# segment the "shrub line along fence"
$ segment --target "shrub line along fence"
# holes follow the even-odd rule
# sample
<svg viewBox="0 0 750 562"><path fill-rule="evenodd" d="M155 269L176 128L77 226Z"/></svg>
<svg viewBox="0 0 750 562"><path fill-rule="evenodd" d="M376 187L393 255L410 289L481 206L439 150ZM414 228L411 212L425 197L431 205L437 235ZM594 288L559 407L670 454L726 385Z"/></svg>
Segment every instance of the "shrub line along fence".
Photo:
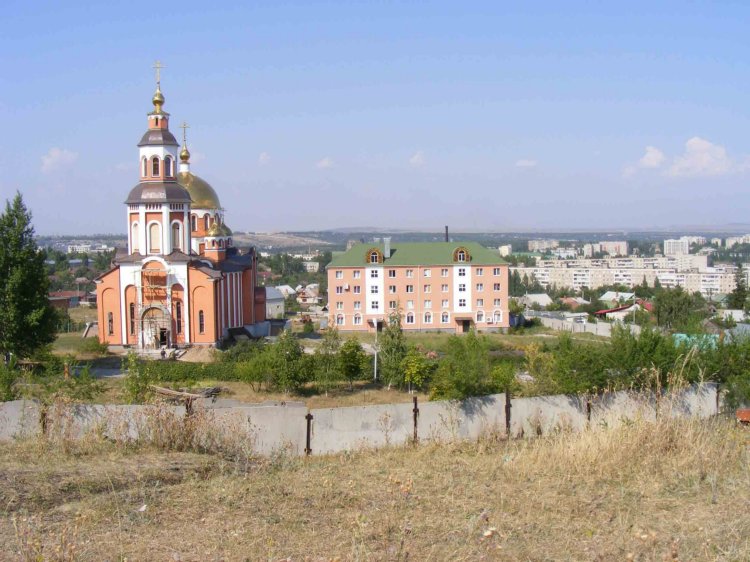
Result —
<svg viewBox="0 0 750 562"><path fill-rule="evenodd" d="M611 337L612 329L615 325L623 327L638 337L641 331L641 326L616 321L611 323L605 322L592 323L588 322L582 323L546 316L544 312L528 311L523 314L528 318L532 318L539 319L543 326L550 328L556 331L566 331L574 333L589 333L605 337Z"/></svg>
<svg viewBox="0 0 750 562"><path fill-rule="evenodd" d="M243 442L243 449L263 456L284 450L297 455L330 454L361 449L430 441L440 442L479 438L490 435L505 438L518 438L545 435L559 431L582 431L589 427L618 425L636 419L655 420L661 416L707 418L720 413L720 393L717 383L704 383L667 393L620 391L588 396L564 395L517 398L504 394L476 397L458 401L439 401L419 403L416 397L409 403L317 409L308 410L303 404L293 403L233 405L226 407L208 402L191 413L182 406L162 406L144 405L91 405L55 406L58 410L49 413L36 402L20 401L0 403L0 440L42 435L41 419L45 419L47 433L62 432L60 418L65 418L65 436L79 438L95 431L112 439L138 440L154 428L147 421L157 414L162 422L165 411L178 424L187 421L200 412L214 432Z"/></svg>

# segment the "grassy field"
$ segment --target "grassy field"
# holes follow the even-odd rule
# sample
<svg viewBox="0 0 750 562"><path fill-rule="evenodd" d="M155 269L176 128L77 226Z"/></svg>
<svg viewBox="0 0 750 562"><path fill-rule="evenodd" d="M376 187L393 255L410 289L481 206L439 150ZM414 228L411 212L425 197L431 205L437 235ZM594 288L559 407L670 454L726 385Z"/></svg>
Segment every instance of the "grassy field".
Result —
<svg viewBox="0 0 750 562"><path fill-rule="evenodd" d="M434 444L304 459L280 453L271 459L250 459L213 452L170 451L147 444L131 447L94 439L73 443L32 440L0 445L1 560L391 560L750 560L748 432L727 421L665 420L655 424L639 422L616 429L596 428L581 434L560 434L534 440Z"/></svg>

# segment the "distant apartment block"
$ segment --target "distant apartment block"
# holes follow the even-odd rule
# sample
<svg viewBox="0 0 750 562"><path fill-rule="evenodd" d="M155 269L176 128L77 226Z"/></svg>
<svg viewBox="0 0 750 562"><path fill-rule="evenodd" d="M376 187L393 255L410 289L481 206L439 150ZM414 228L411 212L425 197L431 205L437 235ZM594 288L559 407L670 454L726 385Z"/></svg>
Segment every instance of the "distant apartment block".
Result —
<svg viewBox="0 0 750 562"><path fill-rule="evenodd" d="M722 246L722 239L717 237L716 238L712 238L710 241L711 244L720 247Z"/></svg>
<svg viewBox="0 0 750 562"><path fill-rule="evenodd" d="M91 253L102 253L114 250L114 247L109 247L103 244L95 246L91 244L72 244L67 246L67 253L71 254L72 253L86 254Z"/></svg>
<svg viewBox="0 0 750 562"><path fill-rule="evenodd" d="M665 256L670 256L685 255L689 254L690 244L686 237L678 239L665 239L663 245L663 252Z"/></svg>
<svg viewBox="0 0 750 562"><path fill-rule="evenodd" d="M309 273L316 273L318 272L320 267L320 263L317 261L303 261L303 265L306 272Z"/></svg>
<svg viewBox="0 0 750 562"><path fill-rule="evenodd" d="M512 245L508 244L509 245L503 245L498 247L499 255L502 257L507 257L511 255L512 255Z"/></svg>
<svg viewBox="0 0 750 562"><path fill-rule="evenodd" d="M391 245L387 237L383 243L357 244L345 252L335 256L327 268L330 323L342 331L380 331L393 313L400 313L403 330L415 331L445 331L457 333L468 331L472 325L481 331L495 331L509 326L508 305L508 264L501 259L498 253L487 249L475 242L401 243Z"/></svg>
<svg viewBox="0 0 750 562"><path fill-rule="evenodd" d="M627 241L601 241L597 243L585 244L583 247L583 256L588 258L599 253L606 254L610 256L627 256L629 253L629 247Z"/></svg>
<svg viewBox="0 0 750 562"><path fill-rule="evenodd" d="M750 244L750 233L743 236L731 237L726 238L725 243L726 248L730 248L736 245L741 244Z"/></svg>
<svg viewBox="0 0 750 562"><path fill-rule="evenodd" d="M528 240L528 248L530 252L544 252L552 250L559 247L559 240L547 239L539 239L535 240Z"/></svg>

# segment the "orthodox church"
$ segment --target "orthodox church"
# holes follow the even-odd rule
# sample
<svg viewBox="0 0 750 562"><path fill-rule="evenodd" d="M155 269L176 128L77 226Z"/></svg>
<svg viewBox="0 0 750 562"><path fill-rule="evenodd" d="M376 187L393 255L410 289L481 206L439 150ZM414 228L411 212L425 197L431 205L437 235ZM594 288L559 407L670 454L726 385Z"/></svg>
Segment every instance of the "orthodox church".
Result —
<svg viewBox="0 0 750 562"><path fill-rule="evenodd" d="M164 100L157 73L157 88L152 100L154 110L148 114L148 128L138 144L140 182L130 191L125 202L128 246L117 251L111 269L95 280L97 287L99 338L101 342L115 346L131 346L143 349L216 344L237 330L260 336L265 332L265 289L257 286L257 257L254 247L242 252L233 245L232 231L224 221L224 212L215 189L190 171L190 156L184 131L182 149L169 129L169 114L163 110Z"/></svg>

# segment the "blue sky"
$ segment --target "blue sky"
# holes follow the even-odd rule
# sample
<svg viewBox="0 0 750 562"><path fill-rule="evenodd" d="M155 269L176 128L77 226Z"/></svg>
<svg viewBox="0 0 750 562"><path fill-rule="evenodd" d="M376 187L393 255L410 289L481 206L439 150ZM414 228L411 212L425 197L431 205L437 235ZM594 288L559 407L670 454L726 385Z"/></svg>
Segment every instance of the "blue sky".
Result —
<svg viewBox="0 0 750 562"><path fill-rule="evenodd" d="M627 2L597 6L589 2L357 3L311 2L219 3L88 2L46 3L5 1L0 29L0 195L4 200L20 189L33 212L39 233L124 232L124 198L137 180L137 148L154 88L152 61L164 61L162 87L175 134L182 119L188 121L194 172L213 184L227 210L228 223L236 230L295 230L363 226L440 230L445 223L457 229L645 228L746 222L750 205L750 121L749 4L740 2Z"/></svg>

